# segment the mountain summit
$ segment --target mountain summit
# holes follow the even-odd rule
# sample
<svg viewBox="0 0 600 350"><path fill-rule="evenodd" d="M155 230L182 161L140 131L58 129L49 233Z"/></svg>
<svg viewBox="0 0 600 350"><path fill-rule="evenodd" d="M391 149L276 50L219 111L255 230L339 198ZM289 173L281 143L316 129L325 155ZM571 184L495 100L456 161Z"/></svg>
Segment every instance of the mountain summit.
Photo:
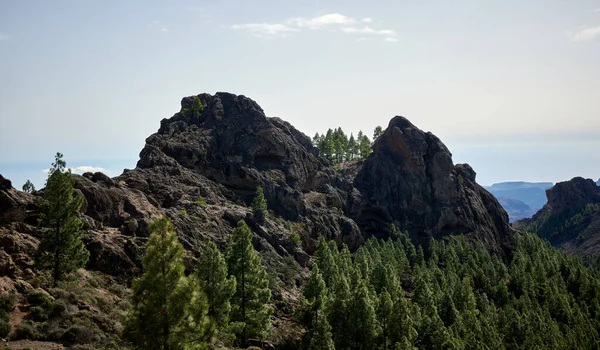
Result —
<svg viewBox="0 0 600 350"><path fill-rule="evenodd" d="M384 133L374 141L372 153L363 161L353 161L332 165L319 155L310 138L279 118L268 118L258 104L248 97L226 93L215 93L186 97L181 100L181 110L170 118L162 120L158 131L148 137L135 169L125 169L122 175L112 178L100 173L73 174L76 190L84 195L83 219L87 233L85 242L91 256L86 268L127 280L139 273L150 221L164 214L175 226L179 239L187 251L186 264L191 268L195 266L203 240L213 240L223 249L231 230L244 218L253 233L253 244L273 278L277 317L289 314L290 305L296 301L320 236L356 250L369 237L389 237L392 225L409 234L416 243L428 244L431 239L469 239L504 257L511 254L514 235L505 212L495 198L475 181L475 171L467 164L453 164L451 153L434 134L422 131L403 117L393 117ZM35 227L40 190L32 194L16 191L7 180L0 178L0 237L11 237L10 257L15 263L13 275L18 280L31 265L24 255L31 254L42 231ZM265 218L253 215L250 205L258 186L263 188L269 211Z"/></svg>

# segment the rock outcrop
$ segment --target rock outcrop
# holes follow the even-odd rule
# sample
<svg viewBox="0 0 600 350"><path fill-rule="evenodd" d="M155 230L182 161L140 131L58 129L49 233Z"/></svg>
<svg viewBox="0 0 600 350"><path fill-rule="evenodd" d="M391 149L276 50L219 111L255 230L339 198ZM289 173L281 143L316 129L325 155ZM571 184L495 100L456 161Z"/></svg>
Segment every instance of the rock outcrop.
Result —
<svg viewBox="0 0 600 350"><path fill-rule="evenodd" d="M226 93L197 95L205 108L199 113L189 113L196 96L182 98L180 111L170 118L162 120L158 132L148 137L135 169L127 169L119 176L111 178L101 173L74 175L75 188L86 198L82 214L87 233L86 244L91 254L88 267L129 281L139 270L149 222L160 215L166 215L174 224L187 253L186 263L192 270L200 244L210 238L224 249L228 235L239 220L245 219L254 233L254 244L280 291L274 291L273 299L278 306L277 315L285 314L297 299L319 237L347 244L352 251L361 245L368 236L387 237L392 224L411 235L418 243L427 244L432 237L464 236L503 256L510 255L513 233L506 213L495 198L475 181L475 171L467 164L453 164L451 153L435 135L421 131L402 116L393 118L384 134L375 141L372 154L364 161L350 162L334 167L321 158L309 138L281 119L266 117L261 107L251 99ZM36 228L37 203L41 193L27 194L13 189L9 181L0 178L0 244L10 256L0 256L0 270L7 274L19 273L15 266L30 264L18 254L31 254L43 229ZM254 218L249 207L257 186L263 186L270 213L265 219Z"/></svg>
<svg viewBox="0 0 600 350"><path fill-rule="evenodd" d="M363 200L356 214L357 220L367 233L379 234L385 231L391 221L421 243L426 243L431 237L438 238L449 235L466 235L477 241L483 242L487 247L500 253L510 250L512 232L509 225L507 215L495 198L475 181L475 171L467 164L453 165L452 156L446 147L434 134L421 131L405 118L397 116L391 120L387 129L375 142L372 155L366 160L355 180L355 186L360 192Z"/></svg>
<svg viewBox="0 0 600 350"><path fill-rule="evenodd" d="M549 202L530 219L521 220L516 223L517 227L535 232L541 237L548 239L554 246L570 254L589 257L600 255L600 189L593 180L576 177L569 181L557 183L554 187L545 191Z"/></svg>

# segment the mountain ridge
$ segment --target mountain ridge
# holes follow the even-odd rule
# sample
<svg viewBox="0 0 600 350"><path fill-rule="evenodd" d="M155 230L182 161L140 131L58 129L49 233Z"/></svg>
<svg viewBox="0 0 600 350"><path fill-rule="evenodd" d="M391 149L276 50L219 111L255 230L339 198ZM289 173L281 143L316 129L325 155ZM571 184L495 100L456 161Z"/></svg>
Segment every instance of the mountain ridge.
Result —
<svg viewBox="0 0 600 350"><path fill-rule="evenodd" d="M228 235L239 220L246 220L253 233L253 244L273 278L273 302L276 306L275 334L295 328L288 319L293 305L297 305L301 286L307 277L318 238L323 237L355 250L369 237L388 238L391 225L407 233L417 243L427 245L430 239L464 238L476 242L505 259L511 255L515 232L509 224L507 215L493 195L477 184L475 171L467 164L454 164L449 150L434 134L424 132L402 117L394 116L383 134L375 141L372 154L365 161L353 161L334 167L319 156L309 137L279 118L268 118L257 103L241 94L218 93L183 97L180 112L162 120L159 130L148 137L135 169L125 169L121 175L111 178L99 172L73 176L75 189L85 197L82 215L90 257L87 267L126 282L139 273L150 221L164 214L172 222L186 251L186 267L191 271L195 266L199 248L206 239L214 240L222 250L226 245ZM2 177L0 193L0 233L34 244L42 231L36 227L40 190L31 195L16 190ZM261 220L253 216L249 207L257 186L263 187L270 214ZM24 247L11 250L10 258L17 262L21 254L33 254ZM17 265L17 279L24 278L27 265ZM196 99L201 101L203 110L191 112Z"/></svg>
<svg viewBox="0 0 600 350"><path fill-rule="evenodd" d="M551 244L569 254L578 256L588 259L600 256L600 189L593 180L576 177L568 181L560 182L546 192L549 202L531 218L518 221L515 226L537 233L541 237L549 240Z"/></svg>

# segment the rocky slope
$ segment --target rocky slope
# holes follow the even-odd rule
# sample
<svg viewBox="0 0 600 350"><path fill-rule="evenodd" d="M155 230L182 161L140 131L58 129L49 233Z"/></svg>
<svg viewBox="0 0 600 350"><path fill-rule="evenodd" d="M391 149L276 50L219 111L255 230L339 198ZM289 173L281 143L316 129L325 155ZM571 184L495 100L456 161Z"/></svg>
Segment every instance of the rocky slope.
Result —
<svg viewBox="0 0 600 350"><path fill-rule="evenodd" d="M548 203L530 219L518 221L517 226L536 232L542 237L547 239L555 246L570 254L591 257L600 255L600 189L593 180L577 177L568 181L558 183L552 188L546 191Z"/></svg>
<svg viewBox="0 0 600 350"><path fill-rule="evenodd" d="M356 249L368 236L387 237L391 223L409 233L416 242L426 244L431 237L436 239L463 236L478 242L500 255L510 254L513 234L507 215L495 198L475 181L475 171L467 164L454 165L449 151L438 138L417 128L403 117L392 118L384 134L375 141L373 153L363 162L346 163L334 168L319 156L310 139L280 118L267 118L259 105L249 98L225 93L197 95L205 107L198 117L184 111L191 108L195 96L182 98L182 110L169 119L162 119L159 131L147 138L136 168L112 179L101 173L74 175L75 186L86 198L83 217L88 235L85 241L92 255L87 268L108 274L126 283L138 273L149 221L165 214L174 224L187 251L189 269L193 268L197 249L204 239L212 239L224 248L230 231L239 220L246 218L255 235L254 244L270 272L277 317L273 341L278 342L278 332L291 330L288 318L306 275L317 239L322 236ZM15 278L23 278L41 230L35 227L39 192L32 195L14 189L4 178L0 190L0 244L19 268ZM270 213L264 220L254 219L250 214L249 204L258 185L263 186Z"/></svg>

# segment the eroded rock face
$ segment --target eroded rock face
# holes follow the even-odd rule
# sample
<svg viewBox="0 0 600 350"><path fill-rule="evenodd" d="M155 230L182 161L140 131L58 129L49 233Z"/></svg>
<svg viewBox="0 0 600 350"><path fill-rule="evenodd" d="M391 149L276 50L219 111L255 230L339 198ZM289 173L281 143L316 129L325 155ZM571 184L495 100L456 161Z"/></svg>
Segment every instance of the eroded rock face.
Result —
<svg viewBox="0 0 600 350"><path fill-rule="evenodd" d="M521 220L515 223L516 226L536 233L540 236L547 239L556 247L570 254L591 257L600 256L600 189L593 180L576 177L569 181L560 182L545 192L548 199L548 203L530 219Z"/></svg>
<svg viewBox="0 0 600 350"><path fill-rule="evenodd" d="M164 214L174 223L182 243L189 253L190 269L199 246L207 239L213 239L223 248L229 234L240 219L246 219L255 233L254 245L261 252L268 267L275 271L293 263L298 273L293 278L274 272L282 283L289 283L294 290L297 281L306 273L318 238L322 236L356 249L370 236L386 237L392 223L421 243L427 243L430 237L438 238L448 235L467 235L501 254L510 249L511 232L506 214L492 195L475 183L475 171L465 164L454 165L449 151L438 138L417 128L403 117L393 118L385 133L375 142L373 154L365 162L350 162L334 168L321 158L308 137L280 118L267 118L261 107L249 98L226 93L185 97L181 100L182 109L171 118L162 120L158 132L148 137L136 168L112 179L101 173L74 175L75 187L86 199L82 216L89 234L86 243L91 252L89 267L115 275L132 276L140 268L143 245L147 238L149 221ZM39 194L27 195L13 189L5 180L1 179L0 206L7 206L10 220L20 220L36 210L32 205ZM250 212L249 206L258 185L263 187L271 214L263 220L256 220ZM205 108L199 115L187 112L197 96ZM0 220L8 220L4 210Z"/></svg>
<svg viewBox="0 0 600 350"><path fill-rule="evenodd" d="M569 181L560 182L546 191L548 202L542 210L553 215L571 215L575 213L585 206L590 203L600 203L600 188L590 179L585 179L580 177L576 177Z"/></svg>
<svg viewBox="0 0 600 350"><path fill-rule="evenodd" d="M359 222L367 232L377 235L385 235L390 222L394 222L399 228L407 231L421 243L425 243L431 237L440 238L446 235L466 234L478 241L484 242L491 249L500 252L510 249L512 231L509 226L507 214L493 196L475 182L475 172L468 164L453 165L451 154L444 144L432 133L424 132L416 127L405 118L398 116L391 120L387 129L375 142L373 151L356 177L354 184L362 195L363 200L356 214Z"/></svg>

